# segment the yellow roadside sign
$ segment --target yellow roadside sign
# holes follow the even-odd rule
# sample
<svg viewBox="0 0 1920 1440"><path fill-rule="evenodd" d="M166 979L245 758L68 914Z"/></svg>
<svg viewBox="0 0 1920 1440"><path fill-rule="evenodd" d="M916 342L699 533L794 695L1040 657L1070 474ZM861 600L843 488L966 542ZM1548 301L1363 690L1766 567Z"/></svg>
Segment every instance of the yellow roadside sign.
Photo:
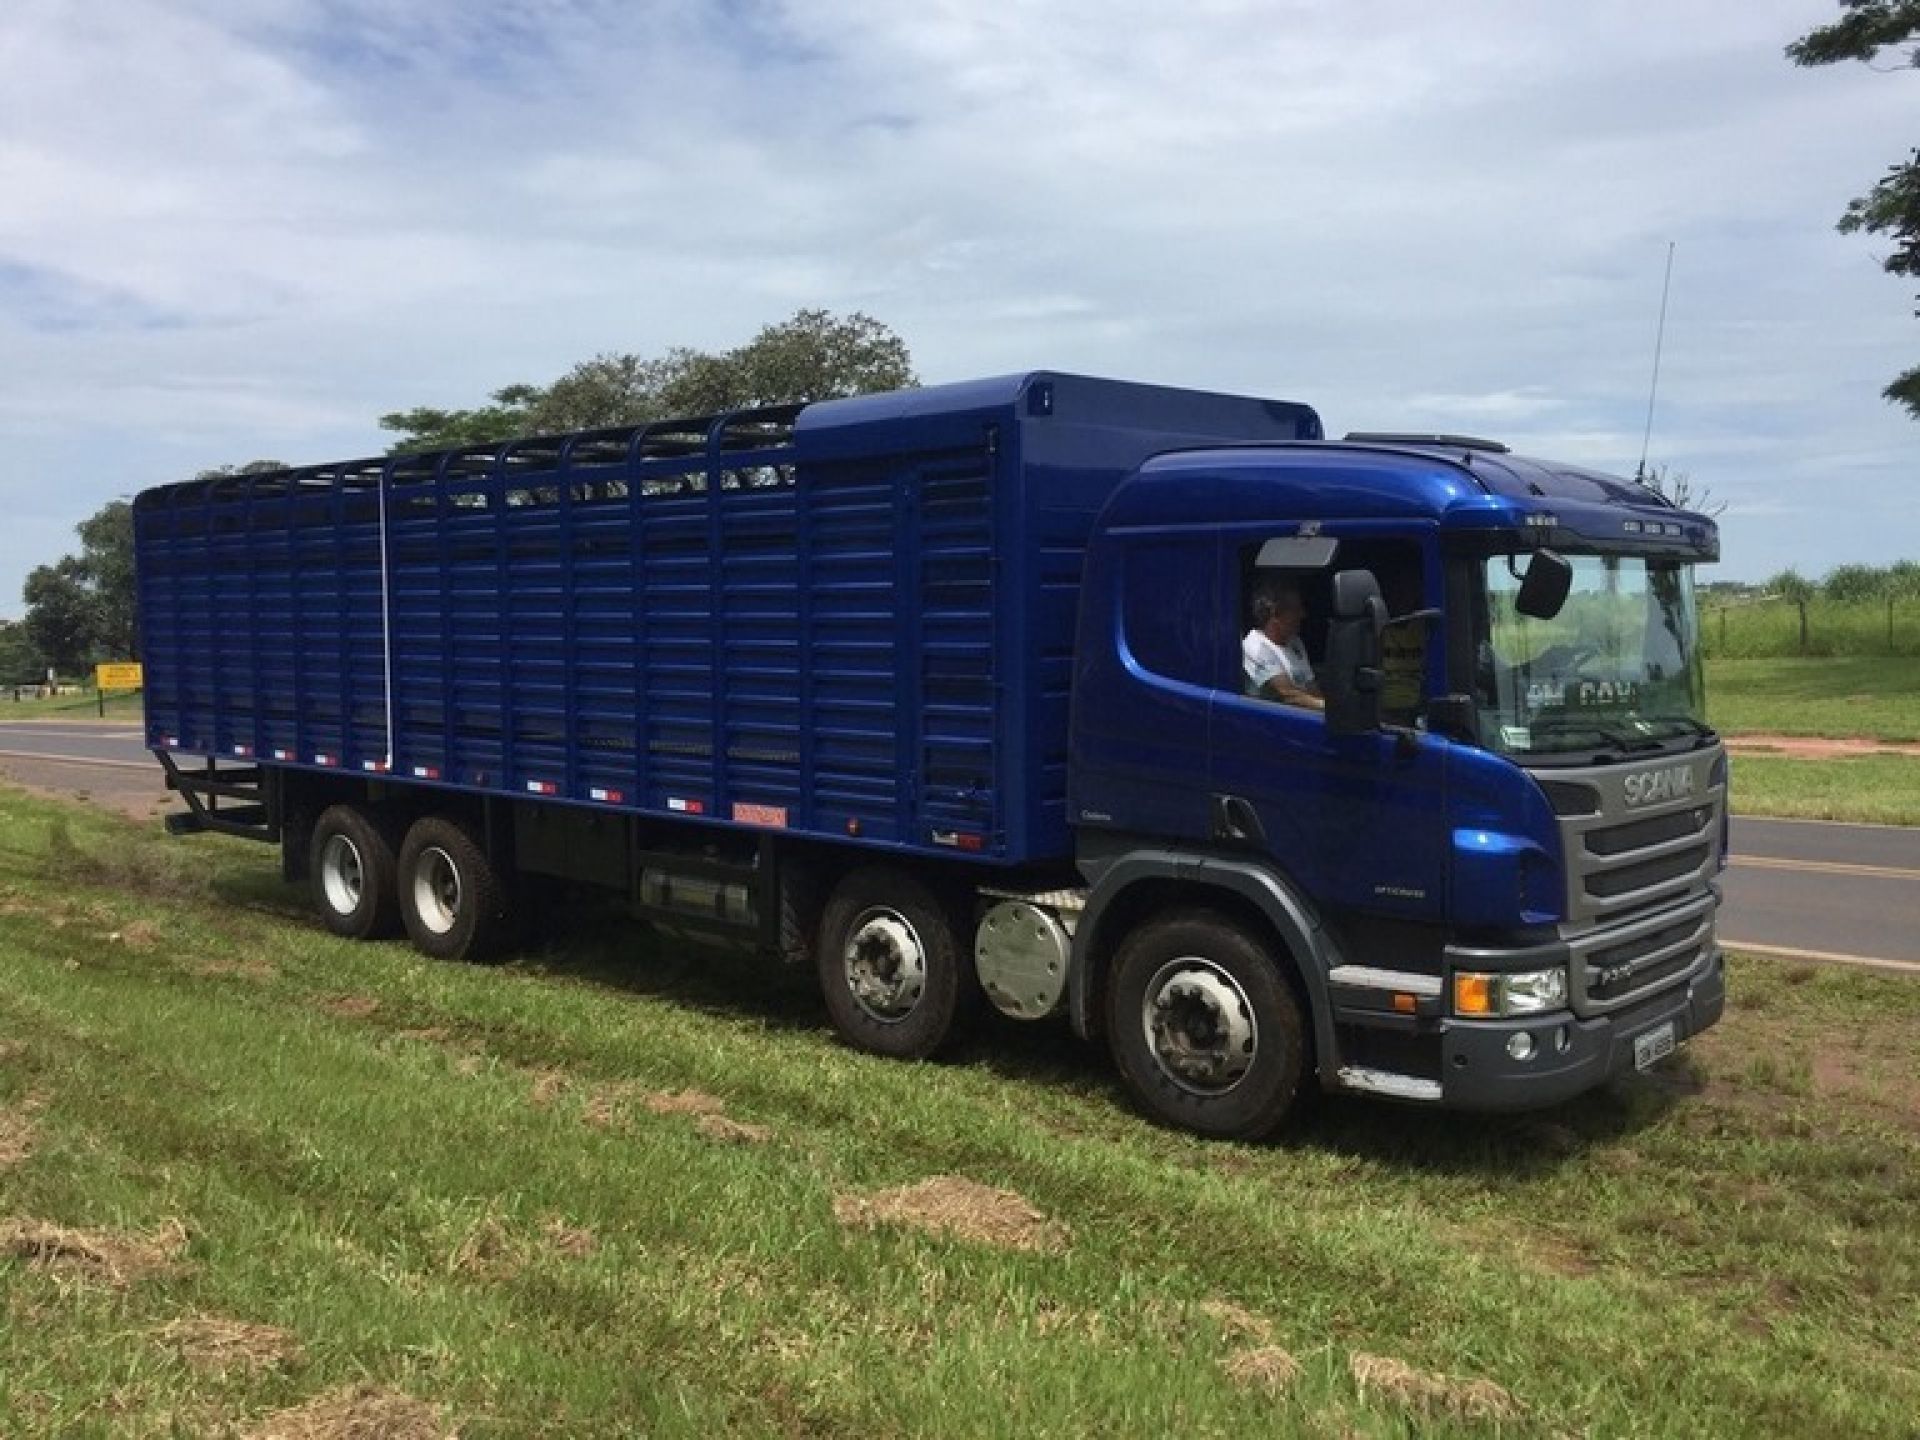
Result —
<svg viewBox="0 0 1920 1440"><path fill-rule="evenodd" d="M99 691L116 690L137 690L143 687L143 676L142 665L137 662L113 662L97 664L96 669L96 683Z"/></svg>

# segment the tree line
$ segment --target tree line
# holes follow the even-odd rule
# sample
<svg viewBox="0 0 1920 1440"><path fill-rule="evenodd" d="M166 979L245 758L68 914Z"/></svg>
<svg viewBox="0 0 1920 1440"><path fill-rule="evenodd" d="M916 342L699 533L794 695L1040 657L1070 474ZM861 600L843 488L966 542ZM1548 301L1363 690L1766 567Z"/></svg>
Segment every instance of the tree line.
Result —
<svg viewBox="0 0 1920 1440"><path fill-rule="evenodd" d="M868 316L804 308L739 346L715 354L678 346L656 356L607 352L577 364L548 385L513 383L494 391L486 404L469 409L412 408L382 415L377 424L395 436L389 455L496 444L526 436L635 425L657 420L915 387L918 383L906 343L885 324ZM116 499L77 526L79 550L31 571L23 587L24 619L0 622L0 686L39 682L50 668L72 676L98 661L138 658L131 504ZM200 471L195 480L284 469L279 461L259 460Z"/></svg>

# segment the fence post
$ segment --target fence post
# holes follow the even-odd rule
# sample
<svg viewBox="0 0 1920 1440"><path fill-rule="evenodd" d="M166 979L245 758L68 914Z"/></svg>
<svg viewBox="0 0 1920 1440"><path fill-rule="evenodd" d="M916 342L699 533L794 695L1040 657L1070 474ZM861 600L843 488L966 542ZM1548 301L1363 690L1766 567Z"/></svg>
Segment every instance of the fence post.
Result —
<svg viewBox="0 0 1920 1440"><path fill-rule="evenodd" d="M1727 611L1729 607L1723 606L1719 608L1718 621L1719 637L1721 657L1725 657L1727 653L1727 638L1726 634L1727 620Z"/></svg>

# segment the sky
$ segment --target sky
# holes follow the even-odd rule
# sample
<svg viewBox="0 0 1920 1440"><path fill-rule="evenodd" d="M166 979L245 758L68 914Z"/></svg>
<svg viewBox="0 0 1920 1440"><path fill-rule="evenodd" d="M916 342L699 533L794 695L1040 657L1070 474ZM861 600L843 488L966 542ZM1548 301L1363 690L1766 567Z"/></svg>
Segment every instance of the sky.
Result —
<svg viewBox="0 0 1920 1440"><path fill-rule="evenodd" d="M1297 4L1276 0L496 0L6 0L0 27L0 615L18 614L25 573L78 547L72 527L107 501L229 462L325 462L384 450L378 415L416 405L469 407L511 381L544 383L599 352L730 348L802 307L868 313L900 333L926 383L1042 368L1305 400L1329 429L1442 429L1496 437L1523 451L1631 474L1641 456L1668 244L1675 257L1649 454L1724 501L1722 580L1920 557L1920 426L1878 392L1920 356L1911 285L1881 271L1885 245L1833 229L1847 203L1920 142L1920 71L1791 67L1781 47L1839 12L1831 0Z"/></svg>

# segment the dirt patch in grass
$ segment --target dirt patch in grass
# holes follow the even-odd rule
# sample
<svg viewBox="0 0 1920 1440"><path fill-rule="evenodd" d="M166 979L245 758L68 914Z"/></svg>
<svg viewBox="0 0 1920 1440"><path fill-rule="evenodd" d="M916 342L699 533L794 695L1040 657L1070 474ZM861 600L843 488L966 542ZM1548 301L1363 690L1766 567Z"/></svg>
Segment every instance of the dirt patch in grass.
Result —
<svg viewBox="0 0 1920 1440"><path fill-rule="evenodd" d="M109 932L105 938L109 944L123 945L130 950L144 952L153 949L162 937L157 926L147 921L137 920L117 930Z"/></svg>
<svg viewBox="0 0 1920 1440"><path fill-rule="evenodd" d="M235 1372L249 1373L295 1365L303 1356L303 1349L296 1337L285 1329L202 1313L171 1322L154 1333L157 1340L178 1353L193 1370L205 1375L222 1376Z"/></svg>
<svg viewBox="0 0 1920 1440"><path fill-rule="evenodd" d="M942 1175L909 1186L836 1196L833 1203L835 1217L847 1227L899 1226L999 1248L1047 1253L1064 1249L1070 1237L1065 1225L1050 1219L1015 1192L984 1185L966 1178Z"/></svg>
<svg viewBox="0 0 1920 1440"><path fill-rule="evenodd" d="M1463 1380L1433 1372L1423 1371L1392 1358L1356 1352L1349 1357L1349 1370L1362 1396L1390 1403L1421 1415L1494 1423L1516 1419L1523 1413L1522 1408L1509 1391L1489 1380Z"/></svg>
<svg viewBox="0 0 1920 1440"><path fill-rule="evenodd" d="M1283 1394L1299 1375L1300 1363L1286 1350L1275 1344L1241 1348L1220 1360L1220 1368L1230 1382L1244 1389L1255 1390L1272 1395Z"/></svg>
<svg viewBox="0 0 1920 1440"><path fill-rule="evenodd" d="M1267 1319L1232 1302L1218 1299L1209 1299L1199 1304L1200 1311L1217 1325L1226 1338L1258 1346L1271 1344L1274 1338L1271 1324Z"/></svg>
<svg viewBox="0 0 1920 1440"><path fill-rule="evenodd" d="M447 1267L450 1272L469 1276L498 1277L511 1274L519 1269L520 1259L513 1238L505 1224L497 1216L487 1215L464 1233L449 1255Z"/></svg>
<svg viewBox="0 0 1920 1440"><path fill-rule="evenodd" d="M44 1096L34 1091L15 1104L0 1106L0 1170L19 1164L32 1154L38 1139L37 1117L45 1102Z"/></svg>
<svg viewBox="0 0 1920 1440"><path fill-rule="evenodd" d="M370 996L349 994L324 998L319 1003L321 1009L334 1016L345 1019L366 1019L380 1010L380 1000Z"/></svg>
<svg viewBox="0 0 1920 1440"><path fill-rule="evenodd" d="M696 1131L706 1138L722 1144L751 1145L766 1143L773 1138L773 1132L769 1127L736 1120L721 1114L703 1114L695 1118Z"/></svg>
<svg viewBox="0 0 1920 1440"><path fill-rule="evenodd" d="M1920 742L1878 740L1854 737L1809 737L1754 733L1727 737L1725 742L1728 750L1737 756L1742 753L1758 753L1805 759L1831 759L1874 754L1920 756Z"/></svg>
<svg viewBox="0 0 1920 1440"><path fill-rule="evenodd" d="M247 1434L249 1440L454 1440L458 1433L438 1409L402 1392L369 1385L356 1385L325 1392L301 1405L277 1412Z"/></svg>
<svg viewBox="0 0 1920 1440"><path fill-rule="evenodd" d="M264 981L274 979L280 973L275 965L263 960L220 957L190 960L185 963L189 972L200 978L236 978L254 981Z"/></svg>
<svg viewBox="0 0 1920 1440"><path fill-rule="evenodd" d="M598 1236L590 1229L574 1225L558 1216L550 1216L544 1223L541 1232L547 1249L552 1253L571 1259L584 1259L595 1253L599 1247Z"/></svg>
<svg viewBox="0 0 1920 1440"><path fill-rule="evenodd" d="M651 1113L658 1115L675 1115L718 1116L724 1112L725 1103L718 1097L693 1088L674 1092L654 1092L642 1097L642 1106Z"/></svg>
<svg viewBox="0 0 1920 1440"><path fill-rule="evenodd" d="M178 1221L171 1221L148 1232L87 1231L27 1218L0 1219L0 1256L8 1256L61 1276L118 1288L151 1274L170 1269L185 1249L188 1234Z"/></svg>

